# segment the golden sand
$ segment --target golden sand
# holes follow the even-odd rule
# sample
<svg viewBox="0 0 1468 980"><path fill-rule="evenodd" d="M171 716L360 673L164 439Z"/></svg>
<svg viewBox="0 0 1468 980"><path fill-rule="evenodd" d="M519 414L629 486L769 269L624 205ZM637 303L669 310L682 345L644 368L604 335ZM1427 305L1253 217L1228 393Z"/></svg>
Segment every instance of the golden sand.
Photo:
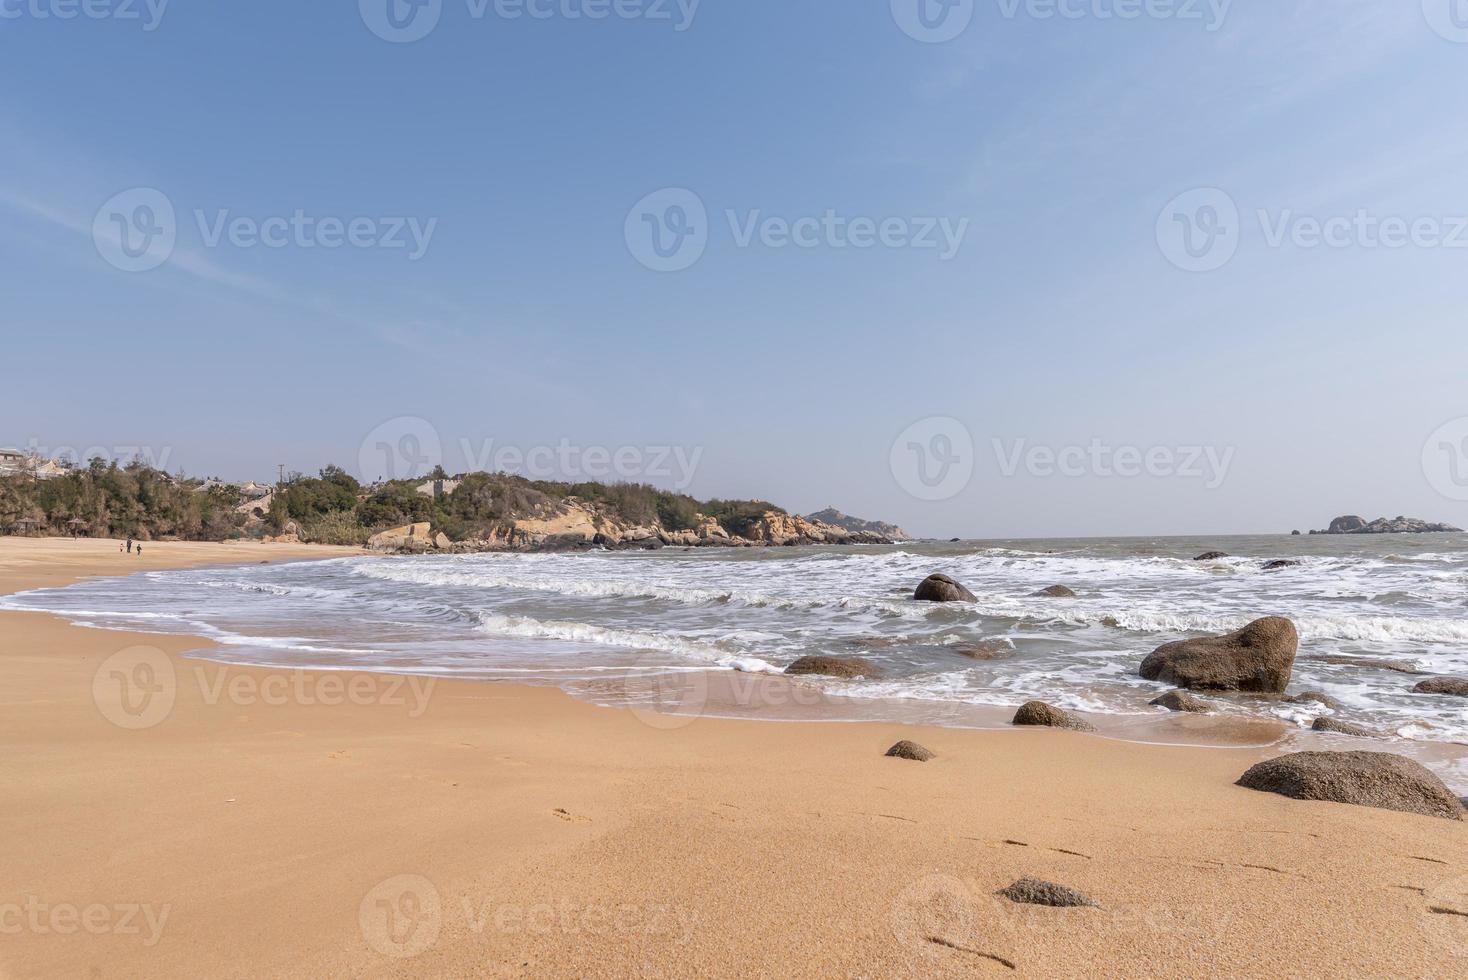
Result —
<svg viewBox="0 0 1468 980"><path fill-rule="evenodd" d="M1468 824L1342 805L1293 801L1236 787L1233 780L1271 749L1174 747L1047 730L962 731L879 724L817 724L652 717L580 703L554 690L485 683L242 668L180 657L206 641L76 628L44 614L0 615L0 976L963 976L1468 976L1468 916L1452 914L1468 889ZM328 548L148 543L143 559L118 554L115 542L0 539L0 592L149 568L327 555ZM1054 909L1010 904L993 893L1024 875L1052 880L1089 894L1100 908ZM903 737L938 753L926 764L882 756Z"/></svg>

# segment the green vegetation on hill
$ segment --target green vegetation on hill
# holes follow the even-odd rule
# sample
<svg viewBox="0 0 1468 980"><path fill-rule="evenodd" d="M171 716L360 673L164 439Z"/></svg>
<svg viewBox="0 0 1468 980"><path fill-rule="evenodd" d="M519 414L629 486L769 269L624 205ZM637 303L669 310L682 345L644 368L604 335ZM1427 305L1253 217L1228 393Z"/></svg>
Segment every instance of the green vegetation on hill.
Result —
<svg viewBox="0 0 1468 980"><path fill-rule="evenodd" d="M451 480L441 469L427 477L365 486L340 467L330 464L313 477L290 474L261 505L262 519L236 486L170 475L137 462L121 466L95 459L89 466L55 478L39 481L27 476L0 477L0 533L70 534L155 539L217 540L298 532L309 542L360 545L379 530L426 521L456 541L488 536L518 519L553 516L572 499L604 509L608 517L630 525L661 526L670 531L694 529L699 513L712 518L736 535L766 512L784 510L762 501L700 501L647 485L533 481L507 474L472 473ZM452 491L437 495L418 491L431 480L445 480Z"/></svg>

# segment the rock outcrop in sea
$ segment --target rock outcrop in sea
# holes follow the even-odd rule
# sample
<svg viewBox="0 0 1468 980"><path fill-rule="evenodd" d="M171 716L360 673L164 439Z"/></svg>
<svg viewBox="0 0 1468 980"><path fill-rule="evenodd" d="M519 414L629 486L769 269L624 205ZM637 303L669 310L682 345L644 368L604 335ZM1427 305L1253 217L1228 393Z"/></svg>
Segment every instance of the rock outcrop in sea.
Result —
<svg viewBox="0 0 1468 980"><path fill-rule="evenodd" d="M1395 518L1380 518L1369 522L1359 516L1349 515L1335 518L1327 529L1310 531L1310 535L1329 534L1383 534L1406 533L1461 533L1461 528L1442 523L1432 523L1419 519L1399 516Z"/></svg>

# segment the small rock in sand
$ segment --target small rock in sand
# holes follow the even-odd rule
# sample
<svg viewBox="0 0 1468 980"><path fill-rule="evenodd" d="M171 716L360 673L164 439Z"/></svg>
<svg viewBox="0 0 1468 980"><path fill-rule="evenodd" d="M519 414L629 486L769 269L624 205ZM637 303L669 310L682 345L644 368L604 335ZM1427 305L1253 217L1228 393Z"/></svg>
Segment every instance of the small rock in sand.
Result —
<svg viewBox="0 0 1468 980"><path fill-rule="evenodd" d="M1211 709L1200 699L1182 690L1176 690L1167 693L1151 701L1151 705L1164 707L1174 712L1209 713Z"/></svg>
<svg viewBox="0 0 1468 980"><path fill-rule="evenodd" d="M995 893L1017 903L1039 905L1053 907L1099 907L1099 903L1085 895L1068 887L1044 880L1029 878L1023 878Z"/></svg>
<svg viewBox="0 0 1468 980"><path fill-rule="evenodd" d="M1381 733L1367 728L1327 717L1317 717L1312 724L1312 731L1330 733L1359 737L1382 737Z"/></svg>
<svg viewBox="0 0 1468 980"><path fill-rule="evenodd" d="M873 678L881 676L881 670L867 660L851 657L806 656L800 658L788 666L783 673L790 675L818 675L842 678L854 678L858 677Z"/></svg>
<svg viewBox="0 0 1468 980"><path fill-rule="evenodd" d="M1391 753L1353 751L1349 752L1303 752L1286 755L1254 765L1238 781L1238 785L1302 800L1318 800L1394 810L1464 821L1465 815L1461 801L1450 792L1437 776L1413 760Z"/></svg>
<svg viewBox="0 0 1468 980"><path fill-rule="evenodd" d="M1433 678L1421 682L1413 688L1414 692L1419 693L1468 697L1468 680L1456 678Z"/></svg>
<svg viewBox="0 0 1468 980"><path fill-rule="evenodd" d="M955 580L945 574L933 574L923 581L914 592L914 600L930 602L976 602L976 596Z"/></svg>
<svg viewBox="0 0 1468 980"><path fill-rule="evenodd" d="M893 745L885 754L885 756L923 762L929 761L934 757L934 753L918 743L906 740L902 740Z"/></svg>
<svg viewBox="0 0 1468 980"><path fill-rule="evenodd" d="M1013 726L1036 726L1061 728L1079 731L1095 731L1094 726L1070 713L1041 701L1030 701L1023 705L1017 712L1012 721Z"/></svg>
<svg viewBox="0 0 1468 980"><path fill-rule="evenodd" d="M1071 597L1075 597L1076 593L1068 587L1061 585L1055 585L1031 594L1035 597L1064 598Z"/></svg>

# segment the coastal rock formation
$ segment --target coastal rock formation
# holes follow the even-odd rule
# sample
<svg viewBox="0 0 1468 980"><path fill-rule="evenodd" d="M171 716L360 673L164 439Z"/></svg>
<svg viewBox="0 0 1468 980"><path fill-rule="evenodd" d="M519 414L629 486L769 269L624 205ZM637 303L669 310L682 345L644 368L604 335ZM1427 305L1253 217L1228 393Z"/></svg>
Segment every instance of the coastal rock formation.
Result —
<svg viewBox="0 0 1468 980"><path fill-rule="evenodd" d="M1420 682L1412 689L1416 693L1420 693L1464 697L1468 697L1468 680L1456 678L1434 678Z"/></svg>
<svg viewBox="0 0 1468 980"><path fill-rule="evenodd" d="M885 756L923 762L929 761L934 757L934 753L918 743L906 740L902 740L893 745L885 754Z"/></svg>
<svg viewBox="0 0 1468 980"><path fill-rule="evenodd" d="M1271 571L1291 567L1296 567L1302 564L1300 561L1291 559L1277 559L1267 562L1263 567L1263 571Z"/></svg>
<svg viewBox="0 0 1468 980"><path fill-rule="evenodd" d="M976 602L976 596L952 578L943 574L933 574L923 581L914 592L914 600L942 603L947 602Z"/></svg>
<svg viewBox="0 0 1468 980"><path fill-rule="evenodd" d="M812 655L801 657L786 668L784 673L788 675L819 675L846 679L859 677L871 679L881 677L881 671L873 664L861 658Z"/></svg>
<svg viewBox="0 0 1468 980"><path fill-rule="evenodd" d="M1067 598L1076 596L1076 592L1065 586L1057 585L1043 589L1032 594L1032 597Z"/></svg>
<svg viewBox="0 0 1468 980"><path fill-rule="evenodd" d="M1312 731L1359 737L1382 737L1381 733L1367 728L1327 717L1318 717L1312 722Z"/></svg>
<svg viewBox="0 0 1468 980"><path fill-rule="evenodd" d="M1282 617L1268 617L1256 621L1235 632L1219 636L1176 641L1158 647L1142 663L1139 672L1142 678L1170 683L1182 688L1212 690L1231 690L1260 693L1284 693L1289 681L1298 646L1298 635L1292 622Z"/></svg>
<svg viewBox="0 0 1468 980"><path fill-rule="evenodd" d="M1044 880L1029 878L1024 878L995 893L1017 903L1039 905L1053 907L1099 907L1099 903L1074 889Z"/></svg>
<svg viewBox="0 0 1468 980"><path fill-rule="evenodd" d="M1094 726L1070 713L1041 701L1030 701L1020 707L1011 723L1017 726L1036 726L1061 728L1079 731L1095 731Z"/></svg>
<svg viewBox="0 0 1468 980"><path fill-rule="evenodd" d="M1225 558L1230 557L1227 553L1219 551L1209 551L1197 556L1193 561L1212 561Z"/></svg>
<svg viewBox="0 0 1468 980"><path fill-rule="evenodd" d="M1205 702L1185 691L1177 690L1167 693L1151 701L1150 705L1164 707L1173 712L1203 713L1210 713L1210 709Z"/></svg>
<svg viewBox="0 0 1468 980"><path fill-rule="evenodd" d="M427 522L420 522L387 530L371 536L367 543L367 548L374 551L395 552L421 552L433 548L433 542L430 536L431 525Z"/></svg>
<svg viewBox="0 0 1468 980"><path fill-rule="evenodd" d="M1434 774L1413 760L1396 754L1354 751L1350 752L1302 752L1283 756L1254 765L1239 779L1238 785L1302 800L1319 800L1409 812L1456 820L1466 819L1463 805Z"/></svg>
<svg viewBox="0 0 1468 980"><path fill-rule="evenodd" d="M1399 516L1391 519L1381 518L1368 522L1356 515L1350 515L1334 518L1328 529L1319 531L1313 530L1309 534L1381 534L1404 533L1461 533L1462 529L1448 524L1432 523L1419 519Z"/></svg>
<svg viewBox="0 0 1468 980"><path fill-rule="evenodd" d="M870 521L845 514L833 507L807 515L806 520L814 523L835 526L854 533L866 533L894 541L911 540L910 536L900 527L880 521Z"/></svg>

